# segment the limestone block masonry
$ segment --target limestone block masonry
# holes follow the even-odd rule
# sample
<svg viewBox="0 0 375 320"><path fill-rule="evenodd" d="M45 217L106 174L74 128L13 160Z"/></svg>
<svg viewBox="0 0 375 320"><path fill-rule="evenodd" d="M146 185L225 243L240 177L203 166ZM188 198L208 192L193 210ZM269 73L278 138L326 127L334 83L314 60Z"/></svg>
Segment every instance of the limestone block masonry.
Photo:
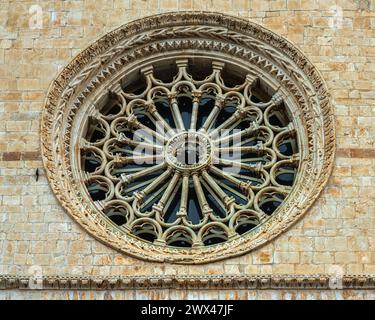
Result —
<svg viewBox="0 0 375 320"><path fill-rule="evenodd" d="M375 279L375 124L375 5L373 1L270 0L266 1L218 0L214 1L174 0L45 1L41 2L3 0L0 10L0 298L89 299L173 299L178 298L201 299L246 299L250 298L301 299L315 298L374 299ZM82 51L93 43L99 51L100 45L110 47L118 40L116 31L129 22L135 29L147 20L152 25L149 15L167 13L165 22L184 18L198 21L206 14L208 24L220 20L229 31L241 27L241 23L262 26L255 30L270 30L265 42L284 38L292 44L283 48L292 55L288 57L302 64L300 57L306 57L306 63L315 66L307 76L325 81L324 93L328 96L316 105L331 105L321 113L323 122L317 144L321 153L314 161L328 168L310 172L317 175L313 189L304 184L308 205L300 210L304 215L290 221L264 241L237 255L225 254L220 259L216 253L207 259L200 257L205 264L173 261L173 252L161 263L151 252L140 260L143 249L125 254L117 244L97 235L89 225L84 226L67 212L56 197L50 170L56 165L44 150L47 120L41 116L48 104L47 94L53 88L63 89L64 71L79 72L74 62L84 57ZM106 34L114 36L113 41L95 42ZM228 48L231 55L242 54L237 50ZM310 96L312 100L323 98L319 94ZM233 18L225 18L221 13L229 14ZM60 95L48 96L58 100ZM89 60L82 60L83 67ZM202 51L207 43L201 43ZM90 59L97 54L94 50ZM325 172L320 179L319 172Z"/></svg>

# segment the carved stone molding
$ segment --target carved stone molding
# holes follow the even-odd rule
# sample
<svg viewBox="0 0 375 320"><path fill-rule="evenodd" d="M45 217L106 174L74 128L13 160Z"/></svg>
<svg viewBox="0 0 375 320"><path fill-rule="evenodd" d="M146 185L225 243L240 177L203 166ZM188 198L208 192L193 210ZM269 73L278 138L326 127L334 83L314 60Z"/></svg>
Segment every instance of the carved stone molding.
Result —
<svg viewBox="0 0 375 320"><path fill-rule="evenodd" d="M301 217L317 198L328 180L332 168L335 150L335 135L333 114L325 84L318 71L299 49L285 39L254 23L235 17L215 13L193 12L179 12L162 14L141 19L125 25L107 34L88 47L66 66L50 86L43 113L41 129L42 156L48 179L54 193L67 212L88 232L102 242L126 254L152 261L194 264L205 263L239 255L268 242L286 230ZM141 66L160 59L201 56L209 57L213 60L226 61L246 68L251 78L255 76L265 80L273 90L285 97L293 122L293 130L298 131L299 157L298 177L284 202L274 213L255 228L246 233L219 244L186 248L171 247L160 241L148 242L138 238L116 225L99 211L100 203L94 204L85 190L82 176L78 169L79 136L85 114L96 118L97 110L94 103L105 92L117 92L119 81ZM279 94L272 97L277 105ZM132 125L133 120L129 117L125 120Z"/></svg>
<svg viewBox="0 0 375 320"><path fill-rule="evenodd" d="M339 278L328 275L261 275L247 276L239 275L217 276L158 276L112 277L76 276L63 276L29 277L0 275L0 290L14 290L18 289L31 290L116 290L139 289L180 289L184 290L213 289L250 290L255 289L267 290L274 289L305 289L309 290L346 289L358 290L375 289L375 275L344 275Z"/></svg>

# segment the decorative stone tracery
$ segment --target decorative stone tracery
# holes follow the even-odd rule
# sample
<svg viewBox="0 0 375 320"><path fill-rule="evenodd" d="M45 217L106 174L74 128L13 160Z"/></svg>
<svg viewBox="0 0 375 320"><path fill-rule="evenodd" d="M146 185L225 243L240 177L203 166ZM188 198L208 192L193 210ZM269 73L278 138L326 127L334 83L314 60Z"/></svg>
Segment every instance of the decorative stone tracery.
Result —
<svg viewBox="0 0 375 320"><path fill-rule="evenodd" d="M187 263L203 263L241 254L270 240L288 228L315 200L329 177L334 154L333 116L325 86L317 71L301 52L284 39L257 25L244 20L219 14L190 12L165 14L147 18L128 24L106 35L81 53L65 68L50 88L42 121L42 142L43 158L52 189L67 211L89 232L100 240L125 253L148 260ZM230 131L223 134L220 129L237 129L242 140L238 145L220 143L237 134ZM239 151L239 161L220 156L224 152ZM192 210L188 203L193 191L196 195L197 210ZM138 129L143 132L142 139L136 142L133 135ZM192 149L195 156L192 161L184 161ZM243 178L242 170L249 172L249 178ZM164 128L163 134L157 130L157 124ZM167 209L176 208L167 218ZM239 171L223 170L228 166ZM147 200L151 205L143 211ZM173 207L172 202L178 198L179 202Z"/></svg>

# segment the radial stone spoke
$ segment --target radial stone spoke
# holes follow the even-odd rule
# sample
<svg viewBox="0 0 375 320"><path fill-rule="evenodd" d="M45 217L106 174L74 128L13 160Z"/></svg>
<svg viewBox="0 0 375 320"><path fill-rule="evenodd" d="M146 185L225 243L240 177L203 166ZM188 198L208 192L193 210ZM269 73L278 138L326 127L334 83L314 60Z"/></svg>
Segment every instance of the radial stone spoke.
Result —
<svg viewBox="0 0 375 320"><path fill-rule="evenodd" d="M225 172L224 171L217 168L213 166L210 168L210 172L211 171L217 175L234 184L238 187L241 188L241 187L244 182Z"/></svg>
<svg viewBox="0 0 375 320"><path fill-rule="evenodd" d="M159 140L163 145L166 141L166 139L164 136L148 127L140 123L139 125L140 129L145 131L147 133L156 138L156 140ZM157 141L150 140L148 136L147 135L143 137L143 138L149 142L149 143L153 144Z"/></svg>
<svg viewBox="0 0 375 320"><path fill-rule="evenodd" d="M123 174L121 175L121 179L126 183L128 183L135 180L148 175L156 172L166 167L166 163L164 162L159 164L145 169L135 173L128 175Z"/></svg>
<svg viewBox="0 0 375 320"><path fill-rule="evenodd" d="M237 114L234 114L231 116L224 122L212 131L209 134L210 137L213 137L218 134L220 130L227 129L229 129L231 125L237 121L238 119L238 118Z"/></svg>
<svg viewBox="0 0 375 320"><path fill-rule="evenodd" d="M206 120L203 125L201 130L203 130L207 131L211 128L220 112L221 109L224 104L224 99L221 95L217 95L216 98L214 107Z"/></svg>
<svg viewBox="0 0 375 320"><path fill-rule="evenodd" d="M120 133L120 136L118 140L129 146L136 148L145 150L150 151L152 150L153 152L158 153L156 152L162 153L164 147L160 145L156 145L155 143L149 143L141 141L131 140L125 140L124 135ZM122 148L115 149L125 153L128 152L134 152L134 150L130 150L123 148Z"/></svg>
<svg viewBox="0 0 375 320"><path fill-rule="evenodd" d="M193 174L193 177L192 175L195 190L202 213L205 214L212 212L212 210L209 206L203 191L199 178L197 174Z"/></svg>
<svg viewBox="0 0 375 320"><path fill-rule="evenodd" d="M253 132L257 131L258 129L259 128L255 125L253 126L251 126L248 128L232 134L223 136L218 138L215 142L220 142L220 144L227 143L230 141L241 141L243 137L245 137Z"/></svg>
<svg viewBox="0 0 375 320"><path fill-rule="evenodd" d="M193 102L191 118L190 129L192 130L196 130L196 127L198 116L199 103L201 95L201 92L195 91L197 92L192 92L193 98Z"/></svg>
<svg viewBox="0 0 375 320"><path fill-rule="evenodd" d="M127 193L128 192L132 192L151 183L152 183L153 179L149 179L149 180L141 182L140 182L129 188L126 188Z"/></svg>
<svg viewBox="0 0 375 320"><path fill-rule="evenodd" d="M133 173L138 172L145 169L143 168L145 167L139 167L135 168L127 168L123 169L123 172L126 173Z"/></svg>
<svg viewBox="0 0 375 320"><path fill-rule="evenodd" d="M171 136L175 134L175 131L160 114L157 110L154 104L151 112L153 116L154 116L156 120L162 124L162 128L159 128L163 130L162 132L164 132L163 128L164 129L166 129L167 133L167 135Z"/></svg>
<svg viewBox="0 0 375 320"><path fill-rule="evenodd" d="M223 199L218 196L209 184L205 181L202 182L203 185L209 193L214 199L217 204L221 207L224 212L228 209L224 203Z"/></svg>
<svg viewBox="0 0 375 320"><path fill-rule="evenodd" d="M170 97L171 109L173 118L177 129L181 130L185 130L185 128L181 114L179 108L177 101L176 94L171 94Z"/></svg>
<svg viewBox="0 0 375 320"><path fill-rule="evenodd" d="M219 186L220 185L223 188L227 190L236 195L244 200L245 200L249 199L242 193L225 184L224 182L218 181L215 179L215 180Z"/></svg>
<svg viewBox="0 0 375 320"><path fill-rule="evenodd" d="M164 207L164 208L163 212L166 213L168 209L172 203L172 202L176 196L177 193L181 185L181 181L178 181L177 184L173 190Z"/></svg>
<svg viewBox="0 0 375 320"><path fill-rule="evenodd" d="M164 159L163 155L143 155L133 154L133 156L129 157L120 158L120 160L122 160L125 162L133 162L137 164L141 164L146 163L146 164L150 162L161 161Z"/></svg>
<svg viewBox="0 0 375 320"><path fill-rule="evenodd" d="M172 171L170 168L161 175L155 179L150 180L153 181L144 189L142 191L145 195L149 194L153 191L166 179L171 175Z"/></svg>
<svg viewBox="0 0 375 320"><path fill-rule="evenodd" d="M219 159L219 164L220 164L233 167L246 169L250 171L258 171L262 169L262 165L259 163L258 163L255 165L247 164L240 162L231 160L223 159Z"/></svg>
<svg viewBox="0 0 375 320"><path fill-rule="evenodd" d="M178 215L181 216L186 216L187 214L188 206L188 202L189 184L189 176L185 175L183 177L182 185L181 198L180 207Z"/></svg>
<svg viewBox="0 0 375 320"><path fill-rule="evenodd" d="M161 194L164 190L166 187L166 185L163 186L152 195L154 196L150 196L147 200L143 202L140 208L141 209L143 209L148 206L150 202L154 201L155 198L159 196L159 194Z"/></svg>
<svg viewBox="0 0 375 320"><path fill-rule="evenodd" d="M207 172L208 171L204 171L202 174L203 177L213 190L221 199L221 200L225 205L228 210L229 207L229 202L230 198L221 188L216 182Z"/></svg>
<svg viewBox="0 0 375 320"><path fill-rule="evenodd" d="M255 182L260 185L264 182L263 180L258 178L244 175L240 174L233 173L233 176L243 180Z"/></svg>
<svg viewBox="0 0 375 320"><path fill-rule="evenodd" d="M238 152L243 153L254 152L260 152L258 151L263 149L262 148L261 146L248 146L244 147L240 146L231 146L227 147L221 147L217 149L223 152Z"/></svg>
<svg viewBox="0 0 375 320"><path fill-rule="evenodd" d="M179 180L180 176L180 174L176 172L168 185L166 190L163 195L161 199L159 200L158 207L162 210L164 209L176 186Z"/></svg>

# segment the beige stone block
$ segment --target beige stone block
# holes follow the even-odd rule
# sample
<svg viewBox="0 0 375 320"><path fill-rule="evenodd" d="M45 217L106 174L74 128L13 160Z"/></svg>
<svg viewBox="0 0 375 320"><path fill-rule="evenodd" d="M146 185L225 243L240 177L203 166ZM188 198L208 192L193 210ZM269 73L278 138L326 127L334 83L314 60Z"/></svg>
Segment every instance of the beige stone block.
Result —
<svg viewBox="0 0 375 320"><path fill-rule="evenodd" d="M253 260L253 264L269 264L273 263L273 252L270 250L260 250L255 252L254 252L252 260Z"/></svg>
<svg viewBox="0 0 375 320"><path fill-rule="evenodd" d="M36 265L42 266L49 265L51 260L51 256L48 254L35 254L33 257L33 263Z"/></svg>
<svg viewBox="0 0 375 320"><path fill-rule="evenodd" d="M12 195L21 193L21 186L0 186L0 193L1 195L5 195L12 196Z"/></svg>
<svg viewBox="0 0 375 320"><path fill-rule="evenodd" d="M312 251L313 249L313 240L312 238L304 237L290 237L289 240L289 250L298 251Z"/></svg>
<svg viewBox="0 0 375 320"><path fill-rule="evenodd" d="M335 258L335 262L338 263L344 263L342 264L349 263L354 263L358 262L358 256L353 252L337 252L334 254Z"/></svg>
<svg viewBox="0 0 375 320"><path fill-rule="evenodd" d="M27 241L20 241L19 243L18 241L17 247L17 251L18 253L22 253L23 254L28 253L29 249L29 242Z"/></svg>
<svg viewBox="0 0 375 320"><path fill-rule="evenodd" d="M7 206L20 205L21 203L21 197L19 196L13 196L8 195L10 196L3 196L2 203L2 204Z"/></svg>
<svg viewBox="0 0 375 320"><path fill-rule="evenodd" d="M348 166L338 166L334 168L334 175L341 176L351 176L352 172L352 167Z"/></svg>
<svg viewBox="0 0 375 320"><path fill-rule="evenodd" d="M12 40L10 39L4 39L0 40L0 48L3 49L8 49L12 47Z"/></svg>
<svg viewBox="0 0 375 320"><path fill-rule="evenodd" d="M324 274L325 270L324 269L324 265L308 264L298 264L296 265L295 266L295 273L298 274Z"/></svg>
<svg viewBox="0 0 375 320"><path fill-rule="evenodd" d="M295 264L282 263L278 263L272 266L272 270L274 274L294 274L295 272Z"/></svg>
<svg viewBox="0 0 375 320"><path fill-rule="evenodd" d="M269 1L256 0L252 0L254 1L251 1L251 10L255 12L268 11L269 9Z"/></svg>
<svg viewBox="0 0 375 320"><path fill-rule="evenodd" d="M298 26L288 25L288 28L287 39L297 44L302 44L303 42L304 37L303 35L304 31L304 27L300 26Z"/></svg>
<svg viewBox="0 0 375 320"><path fill-rule="evenodd" d="M110 249L106 246L99 242L95 241L93 244L93 248L92 249L95 254L97 254L108 253L108 252Z"/></svg>
<svg viewBox="0 0 375 320"><path fill-rule="evenodd" d="M313 17L313 27L320 28L328 28L332 23L332 21L330 17Z"/></svg>
<svg viewBox="0 0 375 320"><path fill-rule="evenodd" d="M159 3L160 9L178 9L178 0L159 0ZM143 0L139 1L142 2L142 1ZM146 2L145 0L144 2Z"/></svg>
<svg viewBox="0 0 375 320"><path fill-rule="evenodd" d="M21 132L26 132L29 130L30 126L30 122L28 121L7 121L6 124L6 130L12 132L12 131Z"/></svg>
<svg viewBox="0 0 375 320"><path fill-rule="evenodd" d="M261 1L253 0L232 0L232 10L236 10L241 11L245 10L250 10L251 5L253 6L252 8L254 11L254 5L256 6L258 2L262 2ZM222 7L225 11L225 7L226 7L224 2L226 2L230 4L231 1L222 1L222 3L221 3L218 1L214 1L214 3L219 5L222 4L224 5L220 6L221 9Z"/></svg>
<svg viewBox="0 0 375 320"><path fill-rule="evenodd" d="M290 10L299 10L301 7L301 1L299 0L287 0L287 9Z"/></svg>
<svg viewBox="0 0 375 320"><path fill-rule="evenodd" d="M374 189L371 185L371 187L361 187L359 191L360 197L366 199L373 199L374 195Z"/></svg>
<svg viewBox="0 0 375 320"><path fill-rule="evenodd" d="M311 252L300 252L300 263L303 264L312 264L313 262L313 254L315 253Z"/></svg>
<svg viewBox="0 0 375 320"><path fill-rule="evenodd" d="M363 265L359 264L348 264L346 268L346 272L349 274L359 274L363 273Z"/></svg>
<svg viewBox="0 0 375 320"><path fill-rule="evenodd" d="M268 28L275 32L282 34L286 34L287 32L287 22L285 18L283 17L271 17L267 18L264 18L263 21L263 25Z"/></svg>
<svg viewBox="0 0 375 320"><path fill-rule="evenodd" d="M344 198L358 198L359 195L359 191L357 187L346 187L342 189L342 194Z"/></svg>
<svg viewBox="0 0 375 320"><path fill-rule="evenodd" d="M224 265L224 270L225 274L230 275L240 274L239 266L237 265Z"/></svg>
<svg viewBox="0 0 375 320"><path fill-rule="evenodd" d="M79 255L75 255L69 254L67 257L67 261L68 265L72 266L76 266L81 264L81 256Z"/></svg>
<svg viewBox="0 0 375 320"><path fill-rule="evenodd" d="M94 257L94 265L104 265L109 266L107 265L112 265L112 257L108 255L99 255Z"/></svg>
<svg viewBox="0 0 375 320"><path fill-rule="evenodd" d="M120 9L124 10L132 8L131 7L131 0L113 0L113 3L114 9ZM150 1L148 2L153 2L151 1Z"/></svg>
<svg viewBox="0 0 375 320"><path fill-rule="evenodd" d="M319 239L319 242L316 242L316 250L323 251L329 250L330 251L346 251L348 247L347 242L347 238L343 236L338 236L336 237L328 237L321 239Z"/></svg>
<svg viewBox="0 0 375 320"><path fill-rule="evenodd" d="M188 10L193 8L193 1L191 0L179 0L178 5L179 3L179 9L182 10Z"/></svg>
<svg viewBox="0 0 375 320"><path fill-rule="evenodd" d="M206 274L211 275L217 275L224 274L225 270L225 266L221 265L217 265L215 266L207 266Z"/></svg>
<svg viewBox="0 0 375 320"><path fill-rule="evenodd" d="M335 260L333 254L329 252L315 252L313 256L313 262L317 264L330 264L334 263Z"/></svg>
<svg viewBox="0 0 375 320"><path fill-rule="evenodd" d="M77 254L82 253L90 254L91 252L91 247L90 243L82 241L73 241L71 244L71 250L73 254Z"/></svg>
<svg viewBox="0 0 375 320"><path fill-rule="evenodd" d="M22 57L23 51L20 49L7 49L9 50L5 50L4 58L5 62L8 66L13 65L17 65L22 61Z"/></svg>
<svg viewBox="0 0 375 320"><path fill-rule="evenodd" d="M368 273L371 274L375 273L375 265L373 262L372 264L368 264L364 265L364 270L363 268L364 273Z"/></svg>
<svg viewBox="0 0 375 320"><path fill-rule="evenodd" d="M247 274L251 275L253 274L257 274L259 273L259 269L260 269L259 265L255 265L249 264L250 265L245 265L244 268L244 273Z"/></svg>
<svg viewBox="0 0 375 320"><path fill-rule="evenodd" d="M372 174L373 173L373 169L367 166L353 166L351 170L352 175L355 176L368 176Z"/></svg>
<svg viewBox="0 0 375 320"><path fill-rule="evenodd" d="M45 242L43 241L36 241L31 244L31 250L33 254L39 254L44 253L45 249Z"/></svg>
<svg viewBox="0 0 375 320"><path fill-rule="evenodd" d="M299 256L299 252L275 252L274 255L274 263L277 264L290 264L299 263L300 261Z"/></svg>
<svg viewBox="0 0 375 320"><path fill-rule="evenodd" d="M4 111L8 113L17 112L20 110L20 103L14 102L8 102L4 103ZM12 82L8 80L7 82L10 83ZM1 79L0 82L1 84Z"/></svg>
<svg viewBox="0 0 375 320"><path fill-rule="evenodd" d="M26 265L27 263L27 255L25 254L15 254L14 259L14 264L17 265Z"/></svg>
<svg viewBox="0 0 375 320"><path fill-rule="evenodd" d="M287 0L272 0L270 1L269 2L269 9L272 11L286 10L287 8Z"/></svg>

